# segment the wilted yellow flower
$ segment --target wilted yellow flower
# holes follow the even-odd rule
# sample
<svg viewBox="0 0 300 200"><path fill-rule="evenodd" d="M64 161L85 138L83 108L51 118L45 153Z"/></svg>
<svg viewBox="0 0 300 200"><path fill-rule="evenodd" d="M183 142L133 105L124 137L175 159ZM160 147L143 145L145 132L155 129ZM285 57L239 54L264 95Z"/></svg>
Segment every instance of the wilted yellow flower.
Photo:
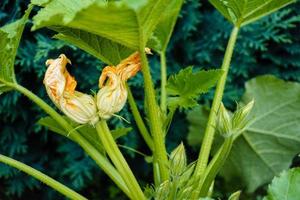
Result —
<svg viewBox="0 0 300 200"><path fill-rule="evenodd" d="M66 68L67 63L71 63L69 59L62 53L56 60L51 59L46 61L46 65L49 65L45 75L44 82L48 95L58 108L67 116L76 122L82 124L88 123L93 124L97 122L99 118L97 114L97 110L96 105L94 98L90 95L75 91L77 84L76 80L69 73Z"/></svg>
<svg viewBox="0 0 300 200"><path fill-rule="evenodd" d="M71 63L71 61L63 54L62 54L56 59L48 59L46 62L46 66L48 66L47 70L45 74L44 80L43 82L46 88L47 93L50 98L55 104L55 105L59 107L59 101L62 96L65 89L66 81L66 72L67 74L66 67L67 63ZM67 76L71 77L70 75Z"/></svg>
<svg viewBox="0 0 300 200"><path fill-rule="evenodd" d="M125 84L128 79L132 77L141 69L140 56L138 52L135 52L127 58L121 61L121 63L116 66L108 66L104 68L100 77L99 81L99 85L100 89L97 95L97 104L99 116L104 119L108 119L115 113L119 112L124 106L126 102L127 98L127 92Z"/></svg>

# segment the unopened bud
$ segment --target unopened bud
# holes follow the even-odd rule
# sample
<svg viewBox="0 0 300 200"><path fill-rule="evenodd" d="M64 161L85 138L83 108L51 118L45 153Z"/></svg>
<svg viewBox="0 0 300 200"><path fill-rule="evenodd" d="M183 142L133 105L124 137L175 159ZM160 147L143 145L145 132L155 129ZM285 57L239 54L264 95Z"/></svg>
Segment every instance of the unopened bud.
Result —
<svg viewBox="0 0 300 200"><path fill-rule="evenodd" d="M232 118L233 129L238 130L244 129L248 122L247 118L252 109L254 105L254 100L252 100L246 105L237 109L237 110L234 114Z"/></svg>
<svg viewBox="0 0 300 200"><path fill-rule="evenodd" d="M170 167L171 175L175 176L179 176L185 171L187 164L187 162L185 150L183 143L181 143L178 147L171 152L170 159Z"/></svg>
<svg viewBox="0 0 300 200"><path fill-rule="evenodd" d="M232 128L231 117L229 113L225 107L223 103L221 103L219 110L217 123L217 127L220 134L225 135L230 135L232 132Z"/></svg>

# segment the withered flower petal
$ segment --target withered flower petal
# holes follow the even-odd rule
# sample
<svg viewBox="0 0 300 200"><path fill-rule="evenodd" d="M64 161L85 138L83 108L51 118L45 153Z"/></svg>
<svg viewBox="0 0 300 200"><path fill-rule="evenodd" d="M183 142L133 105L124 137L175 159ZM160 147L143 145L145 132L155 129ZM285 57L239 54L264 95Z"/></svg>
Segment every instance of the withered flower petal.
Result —
<svg viewBox="0 0 300 200"><path fill-rule="evenodd" d="M125 84L128 79L136 75L137 72L141 70L141 66L140 55L137 51L127 58L123 60L116 66L108 66L104 68L101 75L99 79L99 85L100 89L97 95L97 103L98 111L100 118L105 119L109 119L113 115L121 110L124 106L126 102L128 93L127 92Z"/></svg>
<svg viewBox="0 0 300 200"><path fill-rule="evenodd" d="M70 75L66 68L67 63L72 63L63 53L56 59L50 59L46 61L46 65L48 65L48 68L45 74L44 83L49 97L60 110L71 119L76 122L82 124L88 123L93 124L97 122L99 118L97 114L97 110L95 101L93 97L89 95L76 91L75 91L77 84L75 78Z"/></svg>

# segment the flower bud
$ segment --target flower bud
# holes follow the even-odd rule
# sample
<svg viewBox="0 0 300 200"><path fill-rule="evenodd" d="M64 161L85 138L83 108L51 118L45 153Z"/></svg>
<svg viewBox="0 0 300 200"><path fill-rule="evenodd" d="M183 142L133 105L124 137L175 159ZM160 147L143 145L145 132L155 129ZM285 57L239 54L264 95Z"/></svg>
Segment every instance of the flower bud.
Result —
<svg viewBox="0 0 300 200"><path fill-rule="evenodd" d="M178 147L171 152L170 159L170 167L171 175L175 176L179 176L185 171L187 164L185 149L183 143L181 143Z"/></svg>
<svg viewBox="0 0 300 200"><path fill-rule="evenodd" d="M220 134L225 135L230 135L232 132L231 116L230 115L225 107L223 103L221 103L218 114L217 123L217 127Z"/></svg>
<svg viewBox="0 0 300 200"><path fill-rule="evenodd" d="M248 122L247 117L251 111L254 105L254 100L252 100L246 105L242 107L239 107L235 113L234 114L232 118L232 124L234 129L239 130L244 129Z"/></svg>

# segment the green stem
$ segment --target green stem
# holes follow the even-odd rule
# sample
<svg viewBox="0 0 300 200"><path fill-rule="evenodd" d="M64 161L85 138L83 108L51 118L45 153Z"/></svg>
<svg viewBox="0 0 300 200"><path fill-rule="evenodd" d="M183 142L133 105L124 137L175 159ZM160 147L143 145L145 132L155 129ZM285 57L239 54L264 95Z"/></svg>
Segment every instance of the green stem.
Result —
<svg viewBox="0 0 300 200"><path fill-rule="evenodd" d="M51 107L40 98L30 91L22 86L14 83L9 83L5 82L6 85L15 89L26 96L30 99L40 107L55 120L68 132L72 131L75 134L71 134L70 137L72 137L89 155L98 165L116 184L126 195L130 196L130 194L128 189L124 181L121 177L119 173L117 171L107 159L101 154L87 141L76 131L74 129L66 120Z"/></svg>
<svg viewBox="0 0 300 200"><path fill-rule="evenodd" d="M214 180L217 174L220 170L224 164L229 155L230 152L234 141L233 137L229 137L231 138L227 138L224 143L213 158L207 167L204 174L204 178L200 180L199 188L201 188L200 196L204 197L205 196L206 196L208 192L210 187Z"/></svg>
<svg viewBox="0 0 300 200"><path fill-rule="evenodd" d="M132 195L132 199L141 200L146 199L138 183L131 170L112 136L105 120L102 120L96 124L96 128L97 132L108 155L112 161L130 190Z"/></svg>
<svg viewBox="0 0 300 200"><path fill-rule="evenodd" d="M127 85L128 96L128 100L130 107L131 110L136 123L139 130L144 140L150 149L153 151L153 146L154 146L152 137L150 135L143 120L136 104L132 93L130 88L127 84L126 87Z"/></svg>
<svg viewBox="0 0 300 200"><path fill-rule="evenodd" d="M86 200L88 199L81 195L64 185L50 177L35 169L23 163L13 159L0 154L0 162L4 163L8 165L18 169L26 173L44 183L60 193L71 199L76 200Z"/></svg>
<svg viewBox="0 0 300 200"><path fill-rule="evenodd" d="M209 189L211 186L217 174L220 170L221 168L224 164L231 150L234 141L234 137L232 136L230 137L225 139L224 143L223 144L214 156L212 160L211 160L199 182L197 185L194 193L192 199L196 199L200 197L205 197L208 195Z"/></svg>
<svg viewBox="0 0 300 200"><path fill-rule="evenodd" d="M166 88L167 82L167 73L166 58L165 51L163 51L160 53L161 75L161 93L160 106L163 114L166 114L167 110L167 92Z"/></svg>
<svg viewBox="0 0 300 200"><path fill-rule="evenodd" d="M167 152L165 146L165 137L163 129L161 117L161 113L157 104L156 99L155 92L147 59L146 55L144 51L144 47L142 47L139 52L140 52L142 67L142 71L144 79L145 97L146 109L147 107L149 122L150 120L150 128L154 143L154 160L156 160L159 166L160 177L162 182L168 180L169 176L168 165L168 161Z"/></svg>
<svg viewBox="0 0 300 200"><path fill-rule="evenodd" d="M203 174L207 165L214 137L216 122L217 113L221 103L222 98L224 91L226 81L234 48L237 38L239 29L238 27L234 27L231 34L226 50L223 62L222 67L221 69L224 71L217 85L215 94L209 116L201 148L197 163L197 164L195 171L195 175L200 178Z"/></svg>

